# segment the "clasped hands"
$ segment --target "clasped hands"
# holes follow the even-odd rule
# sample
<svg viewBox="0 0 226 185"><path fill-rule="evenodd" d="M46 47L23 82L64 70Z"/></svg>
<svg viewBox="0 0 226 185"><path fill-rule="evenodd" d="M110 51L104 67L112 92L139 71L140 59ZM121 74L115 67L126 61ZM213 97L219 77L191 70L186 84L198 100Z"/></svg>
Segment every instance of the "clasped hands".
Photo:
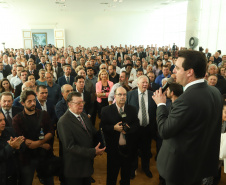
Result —
<svg viewBox="0 0 226 185"><path fill-rule="evenodd" d="M14 137L16 138L10 137L10 140L7 141L10 146L14 149L20 149L21 144L23 143L25 138L22 136L18 136L20 137Z"/></svg>

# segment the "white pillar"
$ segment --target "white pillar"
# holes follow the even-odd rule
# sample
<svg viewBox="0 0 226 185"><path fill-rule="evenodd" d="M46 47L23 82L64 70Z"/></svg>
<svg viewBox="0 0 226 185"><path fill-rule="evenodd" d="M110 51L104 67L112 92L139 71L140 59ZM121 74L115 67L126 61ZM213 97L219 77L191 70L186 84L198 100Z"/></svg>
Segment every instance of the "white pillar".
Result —
<svg viewBox="0 0 226 185"><path fill-rule="evenodd" d="M200 14L201 4L201 0L190 0L189 2L188 0L187 11L187 15L186 30L185 45L188 49L189 47L189 39L192 37L197 37L198 39L199 33L199 28ZM197 51L197 48L196 49Z"/></svg>

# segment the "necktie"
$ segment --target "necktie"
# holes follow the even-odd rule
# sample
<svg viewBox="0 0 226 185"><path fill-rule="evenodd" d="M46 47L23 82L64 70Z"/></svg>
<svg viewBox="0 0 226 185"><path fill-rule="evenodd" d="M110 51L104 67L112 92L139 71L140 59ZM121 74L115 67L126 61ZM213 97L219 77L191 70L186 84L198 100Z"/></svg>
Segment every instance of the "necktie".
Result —
<svg viewBox="0 0 226 185"><path fill-rule="evenodd" d="M125 136L121 131L119 139L119 145L126 145L126 141ZM122 107L120 107L119 112L121 115L123 112L123 111Z"/></svg>
<svg viewBox="0 0 226 185"><path fill-rule="evenodd" d="M9 113L9 111L7 111L6 116L6 118L8 122L10 127L12 127L12 119Z"/></svg>
<svg viewBox="0 0 226 185"><path fill-rule="evenodd" d="M78 119L85 129L87 131L88 135L90 135L84 122L81 118L80 116L77 117Z"/></svg>
<svg viewBox="0 0 226 185"><path fill-rule="evenodd" d="M147 126L147 120L146 109L145 105L144 96L143 98L144 93L142 93L141 100L142 115L142 126L145 127Z"/></svg>
<svg viewBox="0 0 226 185"><path fill-rule="evenodd" d="M69 77L66 77L67 83L70 84L69 81Z"/></svg>

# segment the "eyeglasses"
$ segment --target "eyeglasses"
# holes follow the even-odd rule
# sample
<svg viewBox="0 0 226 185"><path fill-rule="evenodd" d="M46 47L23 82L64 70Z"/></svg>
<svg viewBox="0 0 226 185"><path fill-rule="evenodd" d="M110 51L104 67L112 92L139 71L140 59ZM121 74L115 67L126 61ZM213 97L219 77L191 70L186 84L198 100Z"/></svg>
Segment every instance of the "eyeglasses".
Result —
<svg viewBox="0 0 226 185"><path fill-rule="evenodd" d="M105 68L100 68L103 69L107 69Z"/></svg>
<svg viewBox="0 0 226 185"><path fill-rule="evenodd" d="M76 105L80 105L80 104L84 105L85 103L85 101L80 101L82 102L71 102L69 103L74 103Z"/></svg>
<svg viewBox="0 0 226 185"><path fill-rule="evenodd" d="M118 95L120 97L124 96L125 98L127 94L123 94L119 93L120 94L115 94Z"/></svg>

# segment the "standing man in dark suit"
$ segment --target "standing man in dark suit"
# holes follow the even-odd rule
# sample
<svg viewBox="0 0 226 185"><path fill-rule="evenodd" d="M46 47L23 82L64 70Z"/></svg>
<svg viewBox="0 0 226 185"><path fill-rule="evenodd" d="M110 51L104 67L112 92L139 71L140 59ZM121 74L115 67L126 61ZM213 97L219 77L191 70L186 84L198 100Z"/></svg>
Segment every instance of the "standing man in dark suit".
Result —
<svg viewBox="0 0 226 185"><path fill-rule="evenodd" d="M91 185L90 178L94 171L93 166L93 161L96 155L102 155L106 148L99 149L100 143L94 148L93 138L96 132L96 131L86 114L82 112L83 110L84 102L80 93L76 92L73 92L68 95L67 101L69 109L66 112L60 119L57 125L59 136L61 139L63 147L64 167L64 173L66 180L67 185Z"/></svg>
<svg viewBox="0 0 226 185"><path fill-rule="evenodd" d="M206 48L205 51L205 55L208 61L211 56L211 52L210 54L208 48Z"/></svg>
<svg viewBox="0 0 226 185"><path fill-rule="evenodd" d="M39 64L38 63L36 68L38 72L40 69L45 69L46 62L45 57L44 55L40 57L41 62Z"/></svg>
<svg viewBox="0 0 226 185"><path fill-rule="evenodd" d="M156 116L156 105L152 98L153 92L148 90L147 91L148 85L148 77L144 75L143 75L138 78L137 82L138 86L138 89L128 92L127 103L127 104L135 106L137 108L138 116L140 123L140 128L138 134L139 145L138 148L140 149L141 153L141 160L142 168L146 175L150 178L152 178L152 174L150 170L150 159L151 153L150 155L151 145L151 140L153 137L155 132ZM135 171L137 168L138 164L138 160L137 156L134 160L133 170L131 173L131 178L135 178Z"/></svg>
<svg viewBox="0 0 226 185"><path fill-rule="evenodd" d="M123 87L118 87L115 92L115 97L116 103L109 106L104 107L102 110L101 126L103 129L106 141L107 147L107 185L116 185L118 174L121 167L121 178L120 185L130 185L130 179L131 163L136 151L137 135L136 133L139 127L139 121L137 116L137 112L136 108L130 105L125 105L127 92ZM122 118L122 114L126 114L126 118ZM127 125L123 127L122 123L126 123Z"/></svg>
<svg viewBox="0 0 226 185"><path fill-rule="evenodd" d="M74 79L74 77L70 75L71 73L71 66L69 65L65 65L63 69L64 70L64 74L66 75L60 77L58 80L58 84L61 86L66 85L64 84L68 84L73 85Z"/></svg>
<svg viewBox="0 0 226 185"><path fill-rule="evenodd" d="M75 77L75 82L74 91L81 93L83 99L85 103L84 108L85 113L87 114L90 119L93 112L93 102L91 100L91 96L89 92L84 89L85 82L85 78L83 76L79 76L79 75Z"/></svg>
<svg viewBox="0 0 226 185"><path fill-rule="evenodd" d="M15 115L23 110L22 108L14 106L12 106L13 102L13 98L12 93L8 92L3 92L0 96L0 101L1 107L0 111L3 112L4 118L5 116L6 127L12 127L12 119Z"/></svg>
<svg viewBox="0 0 226 185"><path fill-rule="evenodd" d="M35 80L38 80L39 78L39 74L37 73L39 73L35 68L35 64L33 59L29 59L28 62L28 71L27 69L28 73L28 77L30 74L33 74L35 78Z"/></svg>
<svg viewBox="0 0 226 185"><path fill-rule="evenodd" d="M56 117L53 103L47 98L48 96L48 91L47 86L43 85L39 85L38 87L37 85L36 92L36 96L37 94L36 101L36 108L44 111L48 112L52 121L52 124L55 124L57 119Z"/></svg>
<svg viewBox="0 0 226 185"><path fill-rule="evenodd" d="M31 50L29 49L28 48L27 53L25 56L27 61L31 58L35 61L36 59L35 55L31 54Z"/></svg>
<svg viewBox="0 0 226 185"><path fill-rule="evenodd" d="M202 52L185 50L179 52L174 71L176 75L176 82L180 84L184 87L184 92L172 105L169 114L165 105L166 101L166 96L163 94L161 89L157 90L154 95L153 98L157 105L157 124L159 133L163 141L162 146L158 155L157 163L157 167L160 174L166 181L166 185L201 185L203 178L216 175L218 167L220 139L222 119L222 101L220 93L215 87L209 86L207 84L203 79L206 72L206 57Z"/></svg>
<svg viewBox="0 0 226 185"><path fill-rule="evenodd" d="M52 59L52 64L54 73L53 74L56 80L59 80L57 79L61 77L61 75L62 71L63 73L63 69L57 65L56 56L53 56Z"/></svg>

